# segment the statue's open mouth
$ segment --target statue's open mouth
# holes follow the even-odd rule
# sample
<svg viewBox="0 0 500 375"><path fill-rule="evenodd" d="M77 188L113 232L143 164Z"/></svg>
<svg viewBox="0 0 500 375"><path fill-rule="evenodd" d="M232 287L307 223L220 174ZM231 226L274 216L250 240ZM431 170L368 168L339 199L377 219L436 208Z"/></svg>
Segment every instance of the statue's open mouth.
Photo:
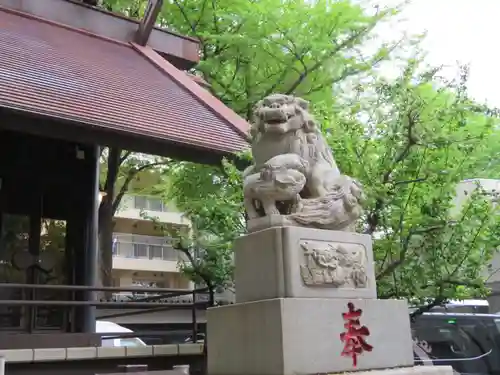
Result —
<svg viewBox="0 0 500 375"><path fill-rule="evenodd" d="M270 119L266 120L266 123L270 125L279 125L284 123L288 120L280 118L279 118L275 119Z"/></svg>
<svg viewBox="0 0 500 375"><path fill-rule="evenodd" d="M287 113L284 111L268 110L270 111L266 111L261 114L261 118L266 124L271 125L279 125L284 124L290 120L293 116L293 114L291 113Z"/></svg>

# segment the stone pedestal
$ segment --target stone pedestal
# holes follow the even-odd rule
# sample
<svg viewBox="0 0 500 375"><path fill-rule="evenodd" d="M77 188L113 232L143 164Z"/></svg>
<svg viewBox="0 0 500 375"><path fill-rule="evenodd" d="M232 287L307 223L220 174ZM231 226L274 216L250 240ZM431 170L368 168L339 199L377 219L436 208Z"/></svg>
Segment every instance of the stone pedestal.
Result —
<svg viewBox="0 0 500 375"><path fill-rule="evenodd" d="M208 365L210 374L225 375L239 375L260 374L273 375L326 373L346 371L352 369L352 358L340 356L344 346L339 337L344 330L342 313L347 312L347 302L353 302L356 307L364 310L360 322L371 330L366 342L374 347L372 351L359 356L357 369L370 369L409 366L414 365L407 306L403 301L366 299L359 300L353 299L279 298L274 299L232 305L210 310L208 314L208 329L207 333L209 358Z"/></svg>
<svg viewBox="0 0 500 375"><path fill-rule="evenodd" d="M354 233L295 227L277 227L252 233L235 240L235 269L236 303L275 298L376 298L376 287L373 263L371 236Z"/></svg>
<svg viewBox="0 0 500 375"><path fill-rule="evenodd" d="M419 369L411 370L414 362L407 304L403 301L393 300L377 300L371 242L371 237L361 234L296 227L274 227L242 236L235 243L235 264L236 304L209 309L207 316L208 375L287 375L329 373L396 368L405 368L396 373L419 373ZM353 357L341 356L345 346L339 336L346 331L343 313L349 312L348 303L360 310L359 324L368 328L370 334L364 338L374 348L357 356L357 366L353 368ZM436 373L452 375L451 368L435 367Z"/></svg>

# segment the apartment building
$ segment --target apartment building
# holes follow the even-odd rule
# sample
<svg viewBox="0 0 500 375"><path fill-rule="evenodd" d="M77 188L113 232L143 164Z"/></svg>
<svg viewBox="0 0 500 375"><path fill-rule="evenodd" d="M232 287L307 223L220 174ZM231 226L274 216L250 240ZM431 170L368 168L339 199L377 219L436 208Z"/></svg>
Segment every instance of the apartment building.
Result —
<svg viewBox="0 0 500 375"><path fill-rule="evenodd" d="M133 185L131 193L124 196L114 217L113 250L113 264L112 273L114 286L125 287L133 286L150 287L152 291L140 295L136 293L126 292L116 293L113 297L117 300L127 301L134 297L139 298L155 295L154 287L192 290L195 285L182 275L179 270L179 262L185 256L180 252L174 249L170 240L159 226L189 226L189 221L171 204L164 204L160 198L135 193L140 189ZM164 329L186 329L191 327L192 317L191 306L192 294L171 299L181 304L186 301L186 309L176 309L148 312L130 309L120 311L103 309L97 311L98 319L107 320L126 325L134 329L138 327L145 327L150 326L153 330L160 326ZM205 311L198 311L197 322L205 323ZM145 176L146 181L152 176ZM142 312L137 315L133 312ZM157 220L152 221L151 216Z"/></svg>
<svg viewBox="0 0 500 375"><path fill-rule="evenodd" d="M147 217L155 217L157 221L163 225L187 226L189 222L174 206L165 204L160 198L137 195L125 195L114 218L113 251L113 269L112 273L115 286L125 287L130 286L144 286L183 289L192 289L193 284L179 273L179 262L184 255L172 247L171 239L166 237L156 222Z"/></svg>
<svg viewBox="0 0 500 375"><path fill-rule="evenodd" d="M477 182L491 197L493 202L497 204L497 196L500 192L500 180L494 179L470 179L462 181L457 187L456 192L456 210L466 201L469 194L477 187ZM486 280L486 284L491 290L491 295L488 299L490 308L490 312L496 312L500 311L500 252L497 252L494 256L489 267L483 272L483 276Z"/></svg>

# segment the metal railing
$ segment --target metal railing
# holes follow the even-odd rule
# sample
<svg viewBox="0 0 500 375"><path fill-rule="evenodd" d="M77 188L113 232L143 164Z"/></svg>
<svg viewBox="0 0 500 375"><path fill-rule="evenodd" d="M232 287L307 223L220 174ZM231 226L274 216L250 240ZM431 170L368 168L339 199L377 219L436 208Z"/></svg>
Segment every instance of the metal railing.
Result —
<svg viewBox="0 0 500 375"><path fill-rule="evenodd" d="M136 293L126 292L112 293L112 300L116 302L126 302L147 299L151 297L160 302L175 304L189 304L193 303L193 297L195 302L209 303L209 295L207 291L203 293L199 292L194 294L189 290L189 294L177 295L166 295L161 293L155 292L156 288L152 287L147 289L151 290L151 292ZM221 304L221 305L234 303L234 295L229 297L226 293L214 293L215 304ZM197 288L198 291L206 291L208 288Z"/></svg>
<svg viewBox="0 0 500 375"><path fill-rule="evenodd" d="M190 310L192 318L192 337L197 337L198 329L197 310L206 309L209 305L208 298L199 296L207 295L207 289L200 289L188 290L165 288L155 288L155 293L151 296L151 288L137 287L122 288L118 287L97 287L70 285L52 285L30 284L0 283L0 289L4 291L20 291L18 299L0 299L0 308L7 308L13 313L20 314L28 318L30 325L27 329L28 333L36 330L35 324L36 319L31 318L37 316L37 309L55 309L62 313L61 326L62 330L66 332L76 332L76 326L70 322L75 322L75 315L78 309L91 306L109 309L133 309L136 310L98 317L100 319L106 319L124 316L137 315L154 312L176 309ZM109 300L99 300L92 294L96 292L119 293L134 293L136 297L127 301L113 299ZM43 295L44 291L65 293L66 300L58 299L34 299ZM190 295L190 301L178 302L177 298ZM87 293L86 298L82 298L81 293ZM139 333L134 332L134 337L138 337ZM76 299L79 293L80 300Z"/></svg>
<svg viewBox="0 0 500 375"><path fill-rule="evenodd" d="M172 303L185 303L189 304L193 302L193 298L196 298L195 302L208 302L209 298L208 293L197 293L194 297L189 289L190 294L178 295L176 296L166 295L155 291L156 287L150 287L151 292L131 293L133 292L120 292L112 294L112 300L116 302L125 302L145 299L149 297L153 297L161 302ZM219 295L216 295L216 300L219 299ZM200 290L207 290L205 289L197 289Z"/></svg>
<svg viewBox="0 0 500 375"><path fill-rule="evenodd" d="M186 260L186 256L181 252L173 248L171 244L171 239L167 237L151 236L139 235L124 233L113 233L113 256L137 259L146 259L157 260L176 261Z"/></svg>

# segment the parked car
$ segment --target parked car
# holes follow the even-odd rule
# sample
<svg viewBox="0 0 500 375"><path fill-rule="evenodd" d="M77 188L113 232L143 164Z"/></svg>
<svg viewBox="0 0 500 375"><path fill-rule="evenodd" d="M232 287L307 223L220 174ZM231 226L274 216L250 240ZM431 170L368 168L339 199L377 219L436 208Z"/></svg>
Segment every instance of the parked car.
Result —
<svg viewBox="0 0 500 375"><path fill-rule="evenodd" d="M205 339L205 334L203 333L198 333L196 343L204 343ZM192 335L190 335L185 338L184 343L193 343L193 340Z"/></svg>
<svg viewBox="0 0 500 375"><path fill-rule="evenodd" d="M133 333L133 331L114 322L98 320L96 323L96 333L109 333L109 335L102 336L102 347L133 347L148 346L140 338L136 337L131 337L115 338L113 334L126 333Z"/></svg>
<svg viewBox="0 0 500 375"><path fill-rule="evenodd" d="M452 300L442 306L437 306L432 309L431 312L445 312L468 313L477 313L486 314L490 313L489 308L489 304L487 300L472 300L464 300L462 301Z"/></svg>
<svg viewBox="0 0 500 375"><path fill-rule="evenodd" d="M428 366L443 365L451 365L456 372L463 374L488 375L500 375L500 316L492 314L448 313L430 312L418 316L412 324L412 334L414 345L415 364Z"/></svg>

